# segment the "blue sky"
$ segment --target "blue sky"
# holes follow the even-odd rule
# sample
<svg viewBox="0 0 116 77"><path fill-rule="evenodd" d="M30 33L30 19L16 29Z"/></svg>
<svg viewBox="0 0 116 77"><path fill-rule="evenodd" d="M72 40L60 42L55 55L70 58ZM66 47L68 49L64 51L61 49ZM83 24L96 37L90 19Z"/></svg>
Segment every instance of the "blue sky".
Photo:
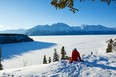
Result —
<svg viewBox="0 0 116 77"><path fill-rule="evenodd" d="M82 24L91 24L95 25L100 24L109 27L116 27L116 4L112 3L110 4L112 5L107 5L106 3L102 3L98 0L95 2L86 1L84 2L79 3L77 0L75 0L75 7L80 9L79 10L79 11L74 14L75 13L70 12L68 8L66 8L62 10L58 10L50 4L51 0L0 0L0 30L12 29L25 28L30 28L37 25L43 25L47 24L51 25L51 24L59 22L63 22L69 25L74 26L80 26Z"/></svg>

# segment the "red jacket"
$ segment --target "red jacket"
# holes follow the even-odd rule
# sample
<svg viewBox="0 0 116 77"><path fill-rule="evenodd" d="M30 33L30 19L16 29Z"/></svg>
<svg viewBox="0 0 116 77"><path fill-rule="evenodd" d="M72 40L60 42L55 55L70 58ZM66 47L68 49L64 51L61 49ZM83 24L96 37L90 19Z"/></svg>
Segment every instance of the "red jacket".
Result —
<svg viewBox="0 0 116 77"><path fill-rule="evenodd" d="M77 61L81 60L80 54L75 48L72 52L72 55L70 59L70 62Z"/></svg>

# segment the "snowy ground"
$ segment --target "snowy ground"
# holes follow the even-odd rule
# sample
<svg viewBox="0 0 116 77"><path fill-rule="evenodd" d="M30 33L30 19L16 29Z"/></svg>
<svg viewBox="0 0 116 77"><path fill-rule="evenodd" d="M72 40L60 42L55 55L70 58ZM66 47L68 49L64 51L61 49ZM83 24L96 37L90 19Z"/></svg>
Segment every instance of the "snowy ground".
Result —
<svg viewBox="0 0 116 77"><path fill-rule="evenodd" d="M35 65L31 66L16 68L17 69L6 70L0 71L0 76L3 77L116 77L116 52L113 52L115 53L111 53L102 55L87 55L89 56L83 55L82 57L85 62L79 62L69 63L69 61L61 61L48 64Z"/></svg>
<svg viewBox="0 0 116 77"><path fill-rule="evenodd" d="M116 37L116 35L81 35L77 36L36 36L30 37L32 38L36 41L35 42L31 42L14 44L8 44L2 45L2 47L3 55L7 55L6 56L2 58L5 58L2 62L4 69L3 71L0 71L0 76L7 77L12 75L16 75L13 77L34 77L32 76L39 77L61 77L59 76L68 77L106 77L110 76L111 77L115 77L116 75L116 71L115 73L116 67L116 60L115 62L116 57L116 53L110 54L105 54L104 55L107 44L104 42L112 38ZM56 48L58 53L60 54L60 51L62 46L64 46L68 56L72 55L71 54L72 49L77 48L77 49L83 56L83 60L84 58L85 62L73 63L71 64L67 62L69 61L62 61L54 63L42 65L43 55L47 55L47 58L53 56L54 48ZM93 52L94 56L91 56L89 55L91 51ZM11 56L13 55L9 52L13 52L15 55L16 56ZM25 66L27 67L24 67Z"/></svg>

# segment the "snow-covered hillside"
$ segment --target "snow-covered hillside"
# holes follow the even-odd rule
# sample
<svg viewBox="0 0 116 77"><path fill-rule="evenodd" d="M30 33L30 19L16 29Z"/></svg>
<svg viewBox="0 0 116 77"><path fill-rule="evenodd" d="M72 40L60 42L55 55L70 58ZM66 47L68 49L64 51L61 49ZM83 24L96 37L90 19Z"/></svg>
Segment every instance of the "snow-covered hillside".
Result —
<svg viewBox="0 0 116 77"><path fill-rule="evenodd" d="M13 77L13 76L10 75L15 75L14 77L49 77L49 76L54 77L59 77L63 75L63 77L106 77L110 76L111 77L115 77L116 75L116 71L115 73L116 67L116 60L115 62L116 56L116 52L107 54L105 54L107 45L106 41L112 38L116 37L116 35L81 35L79 36L36 36L31 36L35 41L36 42L31 42L12 44L6 44L2 45L2 47L3 55L12 56L8 59L3 59L2 63L4 67L4 71L0 71L0 77L2 76L5 77ZM68 56L71 56L71 53L74 48L78 48L77 49L81 54L82 57L85 62L76 62L71 64L67 61L61 61L49 64L42 64L44 54L45 55L46 55L48 60L48 57L53 57L54 48L56 48L58 53L60 54L62 45L63 46L64 46ZM11 54L11 52L18 52L14 54L16 55ZM90 53L93 52L93 56L90 56Z"/></svg>
<svg viewBox="0 0 116 77"><path fill-rule="evenodd" d="M0 71L0 76L3 77L116 77L116 52L112 53L99 55L83 55L82 57L84 61L85 62L77 62L69 63L69 61L68 60L56 62L53 63L53 62L49 64L43 64L39 65L41 64L31 66L16 68L17 69L6 70Z"/></svg>

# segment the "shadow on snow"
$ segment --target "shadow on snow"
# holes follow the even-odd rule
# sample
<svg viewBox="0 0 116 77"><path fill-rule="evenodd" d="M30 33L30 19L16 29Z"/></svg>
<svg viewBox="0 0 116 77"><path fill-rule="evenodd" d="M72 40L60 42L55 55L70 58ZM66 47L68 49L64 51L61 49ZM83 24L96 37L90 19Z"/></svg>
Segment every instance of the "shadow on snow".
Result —
<svg viewBox="0 0 116 77"><path fill-rule="evenodd" d="M21 43L9 44L3 44L2 47L2 58L4 59L8 59L12 57L14 56L12 55L20 55L22 53L28 52L34 50L40 50L38 49L48 48L57 44L53 43L41 42L39 42L35 41L33 42L25 42Z"/></svg>
<svg viewBox="0 0 116 77"><path fill-rule="evenodd" d="M103 69L114 70L116 70L116 67L114 67L102 64L98 64L97 62L92 62L86 61L84 62L86 66L87 65L89 67L95 67Z"/></svg>

